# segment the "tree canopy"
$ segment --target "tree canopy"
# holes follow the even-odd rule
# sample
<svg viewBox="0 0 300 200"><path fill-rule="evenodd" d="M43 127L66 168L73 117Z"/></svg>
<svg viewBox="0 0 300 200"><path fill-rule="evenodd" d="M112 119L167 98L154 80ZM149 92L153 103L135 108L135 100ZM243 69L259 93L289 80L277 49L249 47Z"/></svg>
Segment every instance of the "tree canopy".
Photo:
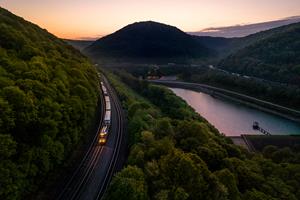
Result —
<svg viewBox="0 0 300 200"><path fill-rule="evenodd" d="M219 64L219 67L235 72L278 82L293 84L299 86L300 78L300 28L300 23L296 23L290 25L284 26L261 33L255 34L252 36L255 42L250 43L250 44L222 60ZM267 35L260 40L259 36L264 36L264 34ZM243 40L247 41L247 37Z"/></svg>
<svg viewBox="0 0 300 200"><path fill-rule="evenodd" d="M39 183L51 172L60 166L86 132L94 115L98 97L97 90L98 81L95 69L84 56L61 40L35 25L0 8L0 148L0 199L20 199L37 188Z"/></svg>

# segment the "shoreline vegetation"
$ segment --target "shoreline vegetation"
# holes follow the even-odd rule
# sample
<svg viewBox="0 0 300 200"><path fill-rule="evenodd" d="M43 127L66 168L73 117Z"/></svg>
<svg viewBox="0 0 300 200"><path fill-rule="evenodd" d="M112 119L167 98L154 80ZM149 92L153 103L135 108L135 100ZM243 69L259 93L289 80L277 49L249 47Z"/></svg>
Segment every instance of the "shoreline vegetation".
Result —
<svg viewBox="0 0 300 200"><path fill-rule="evenodd" d="M110 81L117 91L124 108L128 114L128 129L130 149L126 167L115 175L108 189L105 199L115 200L120 199L146 200L151 199L159 200L168 199L181 199L238 200L242 199L257 200L268 199L272 200L285 199L297 200L300 196L298 174L300 174L300 162L299 149L277 148L272 146L264 148L263 153L250 153L245 149L234 145L230 139L221 134L211 125L182 100L165 87L150 84L139 80L124 72L114 71L115 74L107 73Z"/></svg>
<svg viewBox="0 0 300 200"><path fill-rule="evenodd" d="M267 104L275 105L273 108L272 105L270 111L277 107L286 107L282 113L280 108L279 110L279 114L283 114L290 112L287 110L296 110L297 114L294 116L288 115L291 119L298 118L300 119L300 90L297 86L273 82L252 77L249 77L241 75L233 74L229 72L223 71L212 66L202 65L194 66L175 64L173 65L170 64L166 65L155 66L147 65L149 66L132 67L124 66L121 68L136 77L143 79L147 79L154 80L160 77L177 77L177 80L193 84L207 85L207 87L214 87L240 94L240 96L248 96L252 99L257 99L261 102L272 102ZM264 104L260 107L265 108ZM209 68L213 67L213 69Z"/></svg>

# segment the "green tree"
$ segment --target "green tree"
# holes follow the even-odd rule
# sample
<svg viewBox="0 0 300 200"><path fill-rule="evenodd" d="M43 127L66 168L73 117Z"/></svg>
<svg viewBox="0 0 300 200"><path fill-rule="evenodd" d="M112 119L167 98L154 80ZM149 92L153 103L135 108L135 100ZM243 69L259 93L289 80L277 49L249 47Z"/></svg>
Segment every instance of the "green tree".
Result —
<svg viewBox="0 0 300 200"><path fill-rule="evenodd" d="M220 182L224 185L225 185L228 191L228 199L233 200L240 200L240 194L237 185L236 179L232 173L227 169L222 169L222 170L214 172L214 173Z"/></svg>
<svg viewBox="0 0 300 200"><path fill-rule="evenodd" d="M105 200L106 199L115 200L119 199L138 200L147 200L149 199L147 193L147 186L145 182L144 174L142 170L136 167L132 166L129 166L124 169L121 172L117 173L110 186L107 192Z"/></svg>

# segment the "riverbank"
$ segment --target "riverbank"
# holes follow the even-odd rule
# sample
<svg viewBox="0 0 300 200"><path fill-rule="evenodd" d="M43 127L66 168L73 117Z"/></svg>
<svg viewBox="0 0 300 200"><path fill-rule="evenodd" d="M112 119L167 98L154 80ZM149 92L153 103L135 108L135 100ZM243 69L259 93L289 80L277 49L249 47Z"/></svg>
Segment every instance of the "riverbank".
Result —
<svg viewBox="0 0 300 200"><path fill-rule="evenodd" d="M169 87L187 89L208 94L216 98L224 99L236 102L237 103L253 108L269 113L280 116L285 118L296 122L300 122L300 111L299 111L265 101L261 100L245 95L241 94L231 91L202 84L191 83L175 81L164 81L156 80L154 81L150 81L153 82L151 83L164 85Z"/></svg>
<svg viewBox="0 0 300 200"><path fill-rule="evenodd" d="M233 143L239 146L241 146L252 152L261 152L264 148L265 147L269 145L275 146L278 148L290 147L292 150L295 149L299 148L300 140L300 136L292 135L294 136L288 135L276 135L272 136L258 135L243 135L239 136L232 136L228 137L233 141Z"/></svg>

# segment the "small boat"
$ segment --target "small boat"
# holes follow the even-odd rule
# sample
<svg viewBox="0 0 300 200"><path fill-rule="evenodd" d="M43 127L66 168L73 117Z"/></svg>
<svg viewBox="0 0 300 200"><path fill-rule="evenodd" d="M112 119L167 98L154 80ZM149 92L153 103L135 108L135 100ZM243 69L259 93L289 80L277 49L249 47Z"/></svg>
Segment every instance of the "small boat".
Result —
<svg viewBox="0 0 300 200"><path fill-rule="evenodd" d="M259 123L255 121L254 123L253 121L253 128L254 130L258 130L259 128Z"/></svg>

